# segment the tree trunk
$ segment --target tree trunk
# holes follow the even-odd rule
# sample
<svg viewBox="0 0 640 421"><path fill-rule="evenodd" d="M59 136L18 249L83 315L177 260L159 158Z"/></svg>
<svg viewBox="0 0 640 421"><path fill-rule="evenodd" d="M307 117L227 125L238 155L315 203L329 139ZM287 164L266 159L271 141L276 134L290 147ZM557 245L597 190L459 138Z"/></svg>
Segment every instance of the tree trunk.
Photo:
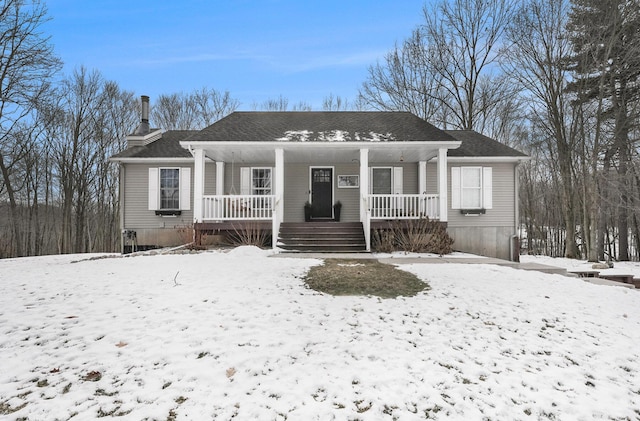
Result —
<svg viewBox="0 0 640 421"><path fill-rule="evenodd" d="M14 239L14 247L11 254L19 257L23 256L23 247L20 229L20 219L17 210L17 205L15 197L15 192L10 177L9 170L4 162L4 157L0 154L0 170L2 174L6 191L9 198L9 204L11 223Z"/></svg>
<svg viewBox="0 0 640 421"><path fill-rule="evenodd" d="M626 101L624 97L626 89L625 83L621 83L620 88L614 101L614 109L616 113L615 128L615 138L619 160L617 181L620 198L620 202L618 210L619 261L629 261L628 246L629 220L628 216L629 202L629 186L627 170L630 164L629 139L629 120Z"/></svg>

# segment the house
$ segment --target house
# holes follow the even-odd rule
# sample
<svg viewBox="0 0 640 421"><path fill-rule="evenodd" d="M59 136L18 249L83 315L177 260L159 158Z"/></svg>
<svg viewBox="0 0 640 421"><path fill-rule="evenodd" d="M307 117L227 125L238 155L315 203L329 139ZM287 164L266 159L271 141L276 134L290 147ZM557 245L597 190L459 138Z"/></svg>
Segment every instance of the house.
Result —
<svg viewBox="0 0 640 421"><path fill-rule="evenodd" d="M198 232L222 231L244 221L252 221L273 232L273 247L277 247L279 234L292 227L354 227L359 230L363 249L371 250L371 229L386 221L427 217L445 224L457 250L508 259L517 258L518 195L517 166L528 156L474 131L441 130L408 112L235 112L200 131L165 131L150 128L148 120L149 105L147 97L143 97L143 119L135 132L127 137L128 148L110 159L120 164L121 227L127 238L135 237L139 247L176 245L188 242L191 226ZM340 223L318 225L322 221L333 221L336 215L334 205L341 202ZM305 205L311 204L311 222L305 224Z"/></svg>

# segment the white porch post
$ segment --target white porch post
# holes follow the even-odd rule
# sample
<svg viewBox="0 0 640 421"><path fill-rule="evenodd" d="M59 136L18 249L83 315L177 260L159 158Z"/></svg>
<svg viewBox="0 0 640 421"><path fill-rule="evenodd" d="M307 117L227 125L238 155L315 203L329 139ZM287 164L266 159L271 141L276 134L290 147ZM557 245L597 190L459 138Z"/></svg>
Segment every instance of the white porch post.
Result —
<svg viewBox="0 0 640 421"><path fill-rule="evenodd" d="M438 183L439 205L439 220L443 222L448 222L448 209L447 202L448 204L447 185L447 148L439 148L438 153L437 167L438 173Z"/></svg>
<svg viewBox="0 0 640 421"><path fill-rule="evenodd" d="M426 175L427 165L426 161L419 161L418 166L418 193L421 195L426 195L427 190L426 179ZM420 215L424 215L428 216L427 201L426 197L419 199L419 209Z"/></svg>
<svg viewBox="0 0 640 421"><path fill-rule="evenodd" d="M369 149L360 149L360 200L360 221L363 223L366 215L367 208L365 200L367 195L369 194L369 172L368 157Z"/></svg>
<svg viewBox="0 0 640 421"><path fill-rule="evenodd" d="M284 203L283 197L284 193L284 152L282 148L275 149L275 179L274 183L275 195L274 214L272 220L272 246L274 250L277 248L277 240L279 232L280 223L283 221Z"/></svg>
<svg viewBox="0 0 640 421"><path fill-rule="evenodd" d="M360 220L363 225L366 246L366 250L370 251L371 247L370 234L370 220L368 212L368 201L367 197L369 193L369 149L360 149Z"/></svg>
<svg viewBox="0 0 640 421"><path fill-rule="evenodd" d="M205 151L198 147L194 152L194 203L193 210L194 222L202 222L203 218L203 202L204 190L205 168Z"/></svg>
<svg viewBox="0 0 640 421"><path fill-rule="evenodd" d="M224 169L225 165L224 161L216 161L216 190L215 194L219 196L224 195Z"/></svg>

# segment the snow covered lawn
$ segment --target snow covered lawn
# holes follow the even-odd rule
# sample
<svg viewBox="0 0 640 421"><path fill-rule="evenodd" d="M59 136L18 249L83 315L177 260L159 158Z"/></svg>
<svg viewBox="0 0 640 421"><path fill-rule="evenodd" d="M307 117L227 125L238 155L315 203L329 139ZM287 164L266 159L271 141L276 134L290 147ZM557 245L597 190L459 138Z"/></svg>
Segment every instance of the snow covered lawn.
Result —
<svg viewBox="0 0 640 421"><path fill-rule="evenodd" d="M489 265L441 264L400 265L428 282L432 289L412 298L334 297L306 289L300 277L319 260L268 257L269 252L244 246L229 252L99 259L71 263L87 256L61 256L0 260L0 419L53 420L111 418L134 420L169 420L252 419L269 420L558 419L640 419L640 290L588 284L580 280Z"/></svg>

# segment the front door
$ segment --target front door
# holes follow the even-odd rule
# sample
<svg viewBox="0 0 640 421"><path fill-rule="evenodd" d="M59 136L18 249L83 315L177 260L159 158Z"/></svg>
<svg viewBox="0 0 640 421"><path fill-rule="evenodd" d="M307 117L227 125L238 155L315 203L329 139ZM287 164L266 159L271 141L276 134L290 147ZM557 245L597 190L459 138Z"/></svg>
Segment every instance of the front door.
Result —
<svg viewBox="0 0 640 421"><path fill-rule="evenodd" d="M312 215L313 218L332 218L333 168L311 168L311 191Z"/></svg>

